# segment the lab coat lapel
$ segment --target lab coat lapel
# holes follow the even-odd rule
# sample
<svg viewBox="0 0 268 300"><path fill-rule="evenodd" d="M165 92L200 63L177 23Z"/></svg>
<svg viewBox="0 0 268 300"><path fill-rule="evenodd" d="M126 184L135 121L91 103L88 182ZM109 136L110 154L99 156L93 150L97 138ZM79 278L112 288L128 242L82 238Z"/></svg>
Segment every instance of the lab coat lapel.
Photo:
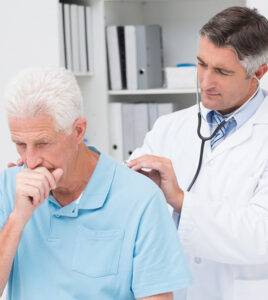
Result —
<svg viewBox="0 0 268 300"><path fill-rule="evenodd" d="M268 124L268 97L266 97L263 102L262 104L254 115L240 128L232 134L229 136L223 141L211 152L211 156L208 158L210 159L214 158L220 154L236 146L241 144L247 140L252 136L253 128L256 124Z"/></svg>

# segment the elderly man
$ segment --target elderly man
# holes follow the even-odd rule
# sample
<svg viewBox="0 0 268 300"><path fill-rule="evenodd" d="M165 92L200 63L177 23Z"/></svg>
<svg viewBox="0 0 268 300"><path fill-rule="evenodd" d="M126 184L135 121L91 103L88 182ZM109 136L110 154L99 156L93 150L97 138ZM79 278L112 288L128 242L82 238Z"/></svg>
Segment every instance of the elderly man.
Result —
<svg viewBox="0 0 268 300"><path fill-rule="evenodd" d="M89 148L82 142L86 129L86 121L82 116L82 101L80 91L72 73L63 69L35 69L25 71L18 75L10 85L7 92L7 110L11 137L16 146L24 165L8 169L0 174L0 295L8 280L8 299L16 300L79 299L121 300L132 299L173 299L172 291L187 287L192 281L173 225L166 207L164 198L160 189L145 177L130 170L93 148Z"/></svg>

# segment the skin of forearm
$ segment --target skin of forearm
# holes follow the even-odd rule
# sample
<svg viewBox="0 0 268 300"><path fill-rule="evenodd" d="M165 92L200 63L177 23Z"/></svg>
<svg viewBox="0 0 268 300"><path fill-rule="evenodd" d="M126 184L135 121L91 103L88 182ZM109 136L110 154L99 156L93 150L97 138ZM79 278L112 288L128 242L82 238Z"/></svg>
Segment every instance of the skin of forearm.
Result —
<svg viewBox="0 0 268 300"><path fill-rule="evenodd" d="M175 299L173 297L173 293L162 293L164 294L160 294L156 295L143 298L136 299L139 300L171 300Z"/></svg>
<svg viewBox="0 0 268 300"><path fill-rule="evenodd" d="M16 216L14 212L12 212L9 217L0 234L0 296L2 295L10 274L11 268L20 240L23 229L23 227L17 220Z"/></svg>

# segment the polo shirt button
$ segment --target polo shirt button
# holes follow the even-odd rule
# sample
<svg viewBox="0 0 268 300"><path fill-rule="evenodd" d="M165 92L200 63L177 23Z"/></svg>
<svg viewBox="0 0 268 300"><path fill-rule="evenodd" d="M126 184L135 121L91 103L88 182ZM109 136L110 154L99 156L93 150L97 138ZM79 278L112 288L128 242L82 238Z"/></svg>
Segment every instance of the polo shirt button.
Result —
<svg viewBox="0 0 268 300"><path fill-rule="evenodd" d="M203 260L199 257L195 257L195 259L194 260L196 264L200 264L202 261Z"/></svg>
<svg viewBox="0 0 268 300"><path fill-rule="evenodd" d="M58 218L61 216L59 214L55 214L55 217Z"/></svg>

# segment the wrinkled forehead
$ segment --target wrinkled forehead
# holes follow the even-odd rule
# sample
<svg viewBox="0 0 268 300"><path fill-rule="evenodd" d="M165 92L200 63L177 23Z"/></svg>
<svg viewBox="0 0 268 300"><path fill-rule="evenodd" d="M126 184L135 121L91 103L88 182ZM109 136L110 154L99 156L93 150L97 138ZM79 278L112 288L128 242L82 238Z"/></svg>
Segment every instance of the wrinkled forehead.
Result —
<svg viewBox="0 0 268 300"><path fill-rule="evenodd" d="M38 115L40 116L28 117L9 117L8 121L10 130L11 136L13 140L20 139L25 139L29 141L33 141L37 139L44 139L53 138L57 133L54 120L51 116L45 115Z"/></svg>

